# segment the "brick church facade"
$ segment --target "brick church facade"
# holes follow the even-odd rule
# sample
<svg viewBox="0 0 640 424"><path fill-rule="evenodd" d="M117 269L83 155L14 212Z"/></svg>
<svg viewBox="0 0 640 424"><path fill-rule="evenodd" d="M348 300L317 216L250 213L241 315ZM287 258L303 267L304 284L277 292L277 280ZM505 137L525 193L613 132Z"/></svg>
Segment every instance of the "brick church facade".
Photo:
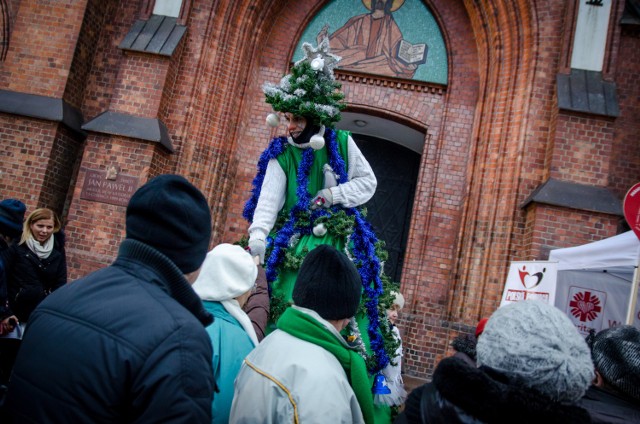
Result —
<svg viewBox="0 0 640 424"><path fill-rule="evenodd" d="M602 239L626 230L621 205L626 191L640 179L640 7L638 1L598 0L424 0L439 26L448 54L447 85L337 69L349 107L346 112L375 121L391 122L422 136L412 188L397 276L407 301L400 324L405 344L405 373L426 379L439 359L450 352L449 343L459 332L472 332L477 321L497 308L511 260L545 260L550 250ZM263 123L270 110L260 89L264 81L278 82L287 69L304 28L328 2L321 0L182 0L174 17L154 14L155 0L1 0L3 29L0 62L0 196L23 199L29 210L48 206L61 215L65 226L70 281L111 263L124 236L126 201L135 188L159 173L183 174L204 192L212 207L213 244L237 241L249 227L242 215L260 153L277 133ZM575 67L581 7L608 8L600 70Z"/></svg>

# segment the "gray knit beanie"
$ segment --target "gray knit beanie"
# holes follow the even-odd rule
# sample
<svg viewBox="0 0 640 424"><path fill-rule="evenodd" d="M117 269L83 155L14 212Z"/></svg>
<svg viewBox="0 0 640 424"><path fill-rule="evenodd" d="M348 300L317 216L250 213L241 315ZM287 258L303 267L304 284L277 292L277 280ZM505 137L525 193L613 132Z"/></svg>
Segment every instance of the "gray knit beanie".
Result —
<svg viewBox="0 0 640 424"><path fill-rule="evenodd" d="M528 300L509 304L501 307L492 314L478 340L476 349L478 366L487 366L521 382L525 385L554 401L565 402L575 402L583 396L593 380L594 374L590 351L585 341L567 316L558 309L541 301Z"/></svg>
<svg viewBox="0 0 640 424"><path fill-rule="evenodd" d="M596 369L606 382L621 392L640 401L640 330L630 325L624 325L606 329L588 337L587 342L591 348L593 360Z"/></svg>

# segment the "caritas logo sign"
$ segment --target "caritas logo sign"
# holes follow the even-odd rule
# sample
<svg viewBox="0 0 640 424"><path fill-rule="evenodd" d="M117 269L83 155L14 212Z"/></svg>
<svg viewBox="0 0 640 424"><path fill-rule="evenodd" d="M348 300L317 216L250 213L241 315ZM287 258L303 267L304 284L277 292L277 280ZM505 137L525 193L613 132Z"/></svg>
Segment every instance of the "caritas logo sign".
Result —
<svg viewBox="0 0 640 424"><path fill-rule="evenodd" d="M602 327L604 306L606 302L607 293L587 288L571 286L569 290L569 300L566 313L582 335L587 335L590 329L594 329L597 333Z"/></svg>
<svg viewBox="0 0 640 424"><path fill-rule="evenodd" d="M602 310L600 299L589 291L579 292L575 294L569 304L571 314L582 322L592 321L596 319L598 315Z"/></svg>

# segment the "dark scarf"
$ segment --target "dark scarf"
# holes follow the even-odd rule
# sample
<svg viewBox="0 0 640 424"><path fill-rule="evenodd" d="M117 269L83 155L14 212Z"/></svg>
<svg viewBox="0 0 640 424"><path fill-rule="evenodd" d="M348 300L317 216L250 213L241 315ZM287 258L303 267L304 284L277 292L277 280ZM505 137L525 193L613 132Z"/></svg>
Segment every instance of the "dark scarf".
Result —
<svg viewBox="0 0 640 424"><path fill-rule="evenodd" d="M323 348L335 356L347 374L351 386L354 391L366 423L374 423L374 415L373 398L366 366L364 360L357 352L346 347L328 330L320 323L312 317L294 308L289 307L283 313L277 323L277 328L297 338L307 341Z"/></svg>
<svg viewBox="0 0 640 424"><path fill-rule="evenodd" d="M320 126L308 123L307 124L304 129L299 136L295 137L291 136L295 144L305 144L309 142L311 137L315 134L320 130Z"/></svg>

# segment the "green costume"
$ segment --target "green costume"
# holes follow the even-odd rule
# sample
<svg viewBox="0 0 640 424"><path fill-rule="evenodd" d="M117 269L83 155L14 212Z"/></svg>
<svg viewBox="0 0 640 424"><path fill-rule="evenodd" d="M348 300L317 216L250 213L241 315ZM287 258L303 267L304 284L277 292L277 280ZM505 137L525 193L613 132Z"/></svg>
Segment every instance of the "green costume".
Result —
<svg viewBox="0 0 640 424"><path fill-rule="evenodd" d="M283 153L277 157L277 161L287 177L287 189L285 197L285 204L281 212L287 217L298 200L296 192L298 188L297 183L297 172L300 166L303 150L289 145ZM333 233L328 231L325 235L319 237L312 234L301 235L296 245L291 249L291 253L297 257L301 257L318 245L323 244L331 245L342 252L345 245L345 239L341 237L336 237ZM308 191L311 196L322 189L324 184L323 167L328 162L327 147L313 151L314 160L308 178ZM297 275L297 265L294 269L285 268L280 271L278 279L272 283L272 299L277 298L290 303L294 285ZM347 141L348 133L341 131L337 131L338 150L343 158L347 158ZM280 228L273 228L275 233Z"/></svg>
<svg viewBox="0 0 640 424"><path fill-rule="evenodd" d="M339 59L328 52L328 41L324 41L315 49L304 43L305 58L295 64L291 70L277 85L266 83L263 87L267 101L277 112L286 112L306 118L308 124L320 130L307 141L283 137L274 138L262 154L258 163L258 172L253 182L252 196L245 206L243 216L252 224L249 228L249 246L253 254L264 254L267 276L271 289L271 328L290 304L299 266L307 253L319 244L328 244L346 253L355 264L362 279L363 291L361 305L355 318L343 333L345 337L366 361L371 386L376 375L387 365L397 346L386 317L386 310L391 304L390 292L394 285L383 273L381 267L385 255L371 227L356 208L367 202L374 194L376 185L375 174L347 131L333 130L333 125L340 120L340 111L345 107L339 83L334 80L333 69ZM389 407L374 406L375 422L389 423L391 419ZM328 191L332 200L316 209L311 202L312 197ZM268 123L278 122L276 115L268 117Z"/></svg>

